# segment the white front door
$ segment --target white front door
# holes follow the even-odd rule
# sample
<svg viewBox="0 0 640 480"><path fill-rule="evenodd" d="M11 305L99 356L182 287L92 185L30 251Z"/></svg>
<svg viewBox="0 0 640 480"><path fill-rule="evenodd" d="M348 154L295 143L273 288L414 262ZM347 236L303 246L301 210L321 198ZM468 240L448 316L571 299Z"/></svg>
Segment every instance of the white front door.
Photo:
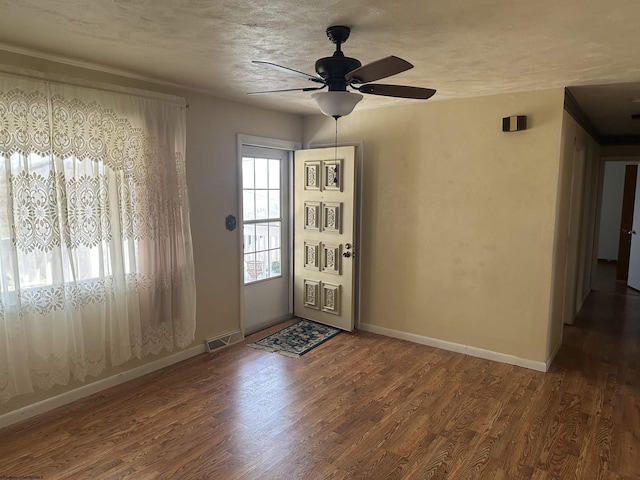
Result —
<svg viewBox="0 0 640 480"><path fill-rule="evenodd" d="M292 316L290 299L289 240L289 184L288 180L289 160L289 151L243 145L241 158L242 196L242 217L241 226L243 233L243 317L245 334L252 333Z"/></svg>
<svg viewBox="0 0 640 480"><path fill-rule="evenodd" d="M350 331L354 328L356 270L354 257L357 251L355 231L355 180L355 147L344 147L295 151L295 225L294 312L297 316Z"/></svg>
<svg viewBox="0 0 640 480"><path fill-rule="evenodd" d="M627 284L628 286L637 290L640 290L640 175L638 175L636 181L636 186L634 208L632 229L629 233L631 236L631 243L629 261L629 268Z"/></svg>

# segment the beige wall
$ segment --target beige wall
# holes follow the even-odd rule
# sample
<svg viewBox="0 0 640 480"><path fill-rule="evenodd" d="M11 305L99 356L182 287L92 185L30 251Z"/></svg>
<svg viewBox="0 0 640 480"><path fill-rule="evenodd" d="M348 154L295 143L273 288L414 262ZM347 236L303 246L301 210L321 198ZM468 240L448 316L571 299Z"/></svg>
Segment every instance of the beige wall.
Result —
<svg viewBox="0 0 640 480"><path fill-rule="evenodd" d="M435 101L374 111L359 110L339 121L339 139L343 142L364 141L363 239L359 251L363 265L361 282L362 304L361 322L383 328L466 345L540 362L546 361L559 162L560 137L563 115L563 89L447 101ZM333 142L334 122L328 117L305 117L304 145ZM501 132L501 118L512 115L528 115L528 131L511 133Z"/></svg>
<svg viewBox="0 0 640 480"><path fill-rule="evenodd" d="M239 299L240 284L239 263L239 243L237 231L229 232L225 229L225 217L230 214L238 216L237 133L301 142L302 138L302 117L295 115L275 112L226 101L201 94L161 86L98 72L76 68L6 52L0 52L0 65L10 65L119 85L163 92L185 97L190 105L187 111L187 179L191 208L191 222L196 272L197 300L197 325L194 344L201 344L204 338L218 335L240 328ZM85 383L73 383L67 386L16 397L6 404L0 406L0 415L89 383L96 379L91 379ZM102 378L130 369L150 361L157 360L159 356L150 356L140 361L132 361L103 373Z"/></svg>

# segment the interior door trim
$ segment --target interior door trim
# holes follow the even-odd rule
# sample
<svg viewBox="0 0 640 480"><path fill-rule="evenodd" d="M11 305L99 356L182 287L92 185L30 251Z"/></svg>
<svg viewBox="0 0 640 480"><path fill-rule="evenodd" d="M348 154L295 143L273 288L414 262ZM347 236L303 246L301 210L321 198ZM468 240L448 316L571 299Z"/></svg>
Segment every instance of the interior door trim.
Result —
<svg viewBox="0 0 640 480"><path fill-rule="evenodd" d="M275 149L292 151L297 149L301 149L303 143L294 141L277 139L243 134L238 134L238 157L240 160L242 145Z"/></svg>

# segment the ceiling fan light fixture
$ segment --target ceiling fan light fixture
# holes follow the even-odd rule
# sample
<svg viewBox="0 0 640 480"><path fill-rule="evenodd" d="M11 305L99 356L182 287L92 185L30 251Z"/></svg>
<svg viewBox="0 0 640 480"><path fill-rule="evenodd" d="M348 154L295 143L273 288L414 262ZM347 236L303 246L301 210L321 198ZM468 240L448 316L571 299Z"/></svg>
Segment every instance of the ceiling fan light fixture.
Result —
<svg viewBox="0 0 640 480"><path fill-rule="evenodd" d="M349 115L354 109L357 103L361 101L364 95L345 91L329 91L327 92L320 92L311 95L318 105L323 114L332 117L336 119L343 116Z"/></svg>

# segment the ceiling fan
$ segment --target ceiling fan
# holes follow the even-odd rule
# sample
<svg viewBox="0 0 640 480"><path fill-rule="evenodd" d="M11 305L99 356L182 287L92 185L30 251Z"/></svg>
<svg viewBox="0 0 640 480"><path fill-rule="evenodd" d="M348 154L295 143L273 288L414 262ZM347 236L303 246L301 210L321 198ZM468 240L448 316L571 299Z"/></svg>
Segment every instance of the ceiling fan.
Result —
<svg viewBox="0 0 640 480"><path fill-rule="evenodd" d="M341 49L342 44L349 38L351 28L344 26L329 26L326 31L328 38L336 45L336 49L332 56L319 59L315 64L316 76L268 62L260 61L253 61L252 63L306 79L321 86L254 92L248 93L252 95L294 91L316 91L328 88L328 92L315 93L312 96L324 114L336 118L350 114L363 96L347 91L347 86L361 93L384 96L414 99L428 99L435 94L437 90L426 88L409 86L369 83L392 76L413 68L412 64L396 56L389 56L362 66L359 60L345 56Z"/></svg>

